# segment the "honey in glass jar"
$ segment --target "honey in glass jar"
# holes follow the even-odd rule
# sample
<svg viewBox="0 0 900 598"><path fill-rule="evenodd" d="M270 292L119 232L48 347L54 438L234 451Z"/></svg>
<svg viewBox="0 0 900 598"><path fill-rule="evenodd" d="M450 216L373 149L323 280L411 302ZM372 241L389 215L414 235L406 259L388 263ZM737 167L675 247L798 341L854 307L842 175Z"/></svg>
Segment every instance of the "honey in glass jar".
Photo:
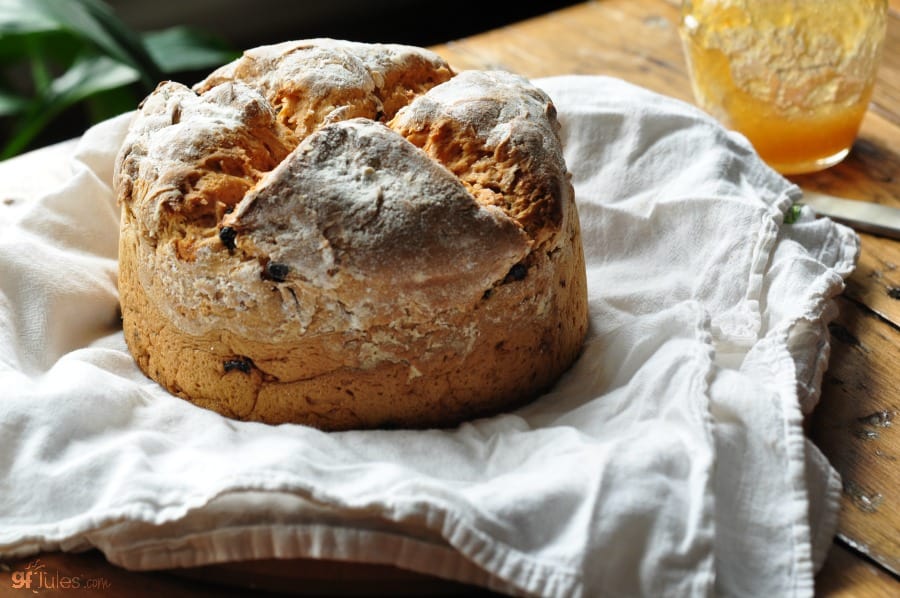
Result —
<svg viewBox="0 0 900 598"><path fill-rule="evenodd" d="M727 126L744 134L767 164L786 175L818 171L838 163L847 155L856 137L872 93L886 24L887 0L683 0L681 34L696 103Z"/></svg>

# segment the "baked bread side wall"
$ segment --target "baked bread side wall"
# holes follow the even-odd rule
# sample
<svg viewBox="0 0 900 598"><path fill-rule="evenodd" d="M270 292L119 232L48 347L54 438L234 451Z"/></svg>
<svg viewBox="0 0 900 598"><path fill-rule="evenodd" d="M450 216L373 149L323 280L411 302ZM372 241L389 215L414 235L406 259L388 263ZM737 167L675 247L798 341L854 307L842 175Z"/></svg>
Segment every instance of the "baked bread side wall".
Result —
<svg viewBox="0 0 900 598"><path fill-rule="evenodd" d="M577 212L549 98L520 77L504 73L453 73L437 56L417 48L313 40L257 49L213 74L193 89L164 83L141 107L117 162L116 186L122 210L119 287L126 341L140 368L172 393L233 418L277 423L294 422L330 429L443 426L517 406L546 390L576 359L587 329L586 283Z"/></svg>

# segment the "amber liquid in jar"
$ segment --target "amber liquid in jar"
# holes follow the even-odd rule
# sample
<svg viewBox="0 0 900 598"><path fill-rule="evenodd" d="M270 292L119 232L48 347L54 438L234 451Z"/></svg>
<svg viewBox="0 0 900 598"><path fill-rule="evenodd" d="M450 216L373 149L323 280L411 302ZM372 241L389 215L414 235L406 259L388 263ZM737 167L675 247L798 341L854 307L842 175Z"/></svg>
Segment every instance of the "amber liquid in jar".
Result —
<svg viewBox="0 0 900 598"><path fill-rule="evenodd" d="M784 174L797 174L825 169L844 159L852 146L872 94L886 22L887 0L685 0L682 5L682 38L696 102L724 124L744 134L767 164Z"/></svg>

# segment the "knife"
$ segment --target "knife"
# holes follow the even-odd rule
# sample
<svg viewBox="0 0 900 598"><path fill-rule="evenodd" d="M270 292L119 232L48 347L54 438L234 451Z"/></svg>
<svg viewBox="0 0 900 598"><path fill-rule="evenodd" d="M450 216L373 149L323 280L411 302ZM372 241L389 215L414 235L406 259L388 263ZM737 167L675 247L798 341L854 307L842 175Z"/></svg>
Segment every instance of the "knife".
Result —
<svg viewBox="0 0 900 598"><path fill-rule="evenodd" d="M810 206L815 213L845 224L856 230L900 240L900 209L867 201L845 199L817 192L803 189L803 198L798 202Z"/></svg>

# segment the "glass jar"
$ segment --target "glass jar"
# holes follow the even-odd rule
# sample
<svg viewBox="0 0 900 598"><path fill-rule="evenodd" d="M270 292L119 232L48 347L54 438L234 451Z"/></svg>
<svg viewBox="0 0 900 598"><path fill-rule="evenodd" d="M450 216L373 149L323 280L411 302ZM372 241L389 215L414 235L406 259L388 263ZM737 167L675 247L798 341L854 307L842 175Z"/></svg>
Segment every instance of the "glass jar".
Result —
<svg viewBox="0 0 900 598"><path fill-rule="evenodd" d="M885 32L888 0L683 0L681 35L696 102L728 127L743 133L768 164L783 174L797 174L825 169L841 161L848 153L856 137L871 96Z"/></svg>

